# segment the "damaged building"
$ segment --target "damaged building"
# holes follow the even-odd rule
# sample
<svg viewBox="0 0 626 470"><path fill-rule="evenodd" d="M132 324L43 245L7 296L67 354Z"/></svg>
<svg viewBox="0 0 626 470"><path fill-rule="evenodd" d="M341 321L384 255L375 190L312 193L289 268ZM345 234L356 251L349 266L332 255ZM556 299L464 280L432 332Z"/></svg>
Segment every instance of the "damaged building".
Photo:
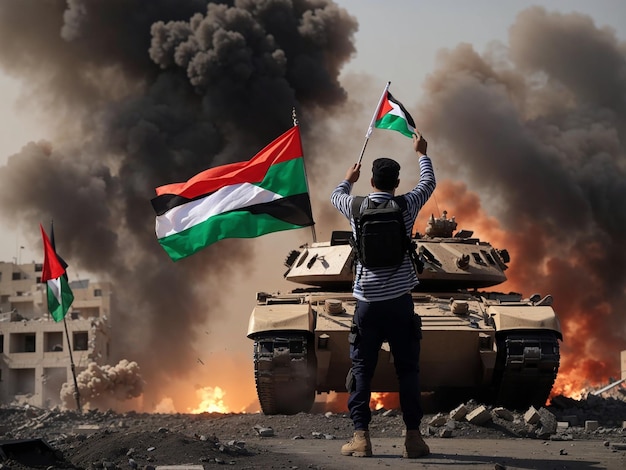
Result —
<svg viewBox="0 0 626 470"><path fill-rule="evenodd" d="M18 403L50 408L61 403L60 392L63 383L72 381L71 354L77 376L91 362L106 364L110 356L111 324L110 320L111 284L107 282L91 282L87 279L69 282L75 299L66 317L66 323L54 321L47 310L46 284L41 282L42 263L19 264L8 262L0 262L0 404Z"/></svg>

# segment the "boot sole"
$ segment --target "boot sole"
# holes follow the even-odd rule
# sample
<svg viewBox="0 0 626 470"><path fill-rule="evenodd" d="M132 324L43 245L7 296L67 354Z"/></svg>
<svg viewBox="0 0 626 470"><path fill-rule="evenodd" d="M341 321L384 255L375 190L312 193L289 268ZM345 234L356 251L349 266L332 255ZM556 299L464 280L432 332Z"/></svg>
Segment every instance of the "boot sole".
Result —
<svg viewBox="0 0 626 470"><path fill-rule="evenodd" d="M423 457L424 457L430 454L430 452L421 452L408 454L407 452L403 453L403 458L412 459Z"/></svg>
<svg viewBox="0 0 626 470"><path fill-rule="evenodd" d="M369 452L355 452L349 451L351 452L342 452L343 457L344 456L363 457L371 457L373 453Z"/></svg>

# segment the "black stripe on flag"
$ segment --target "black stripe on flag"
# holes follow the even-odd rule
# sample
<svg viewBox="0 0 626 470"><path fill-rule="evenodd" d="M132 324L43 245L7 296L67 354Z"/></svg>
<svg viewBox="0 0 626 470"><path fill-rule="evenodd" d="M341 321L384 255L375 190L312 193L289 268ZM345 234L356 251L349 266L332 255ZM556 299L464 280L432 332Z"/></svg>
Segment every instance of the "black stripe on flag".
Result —
<svg viewBox="0 0 626 470"><path fill-rule="evenodd" d="M407 119L407 122L414 128L416 128L415 122L410 114L403 105L399 101L394 98L390 92L388 92L388 99L399 106L402 111L405 115Z"/></svg>

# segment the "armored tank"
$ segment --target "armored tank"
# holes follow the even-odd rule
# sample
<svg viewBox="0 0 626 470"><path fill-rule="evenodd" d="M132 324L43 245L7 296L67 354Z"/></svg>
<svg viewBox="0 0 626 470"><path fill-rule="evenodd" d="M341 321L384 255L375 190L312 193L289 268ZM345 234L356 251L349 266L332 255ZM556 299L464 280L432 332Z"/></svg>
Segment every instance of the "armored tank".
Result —
<svg viewBox="0 0 626 470"><path fill-rule="evenodd" d="M420 374L422 392L432 392L444 402L459 404L473 397L483 403L518 409L545 405L559 369L559 340L563 340L560 323L552 307L553 296L534 294L526 298L516 293L502 293L480 290L503 283L510 258L508 252L474 237L472 231L457 230L457 221L445 213L440 217L431 216L424 234L416 233L414 239L424 265L419 284L412 293L415 313L421 316L423 337L421 345ZM354 273L354 258L349 231L334 231L330 241L307 244L287 254L285 279L303 285L285 294L258 292L256 305L249 319L248 337L254 341L254 373L259 402L264 414L292 414L311 411L316 394L346 391L346 376L350 367L348 336L355 307L351 289ZM398 392L398 384L388 343L383 343L372 385L372 392Z"/></svg>

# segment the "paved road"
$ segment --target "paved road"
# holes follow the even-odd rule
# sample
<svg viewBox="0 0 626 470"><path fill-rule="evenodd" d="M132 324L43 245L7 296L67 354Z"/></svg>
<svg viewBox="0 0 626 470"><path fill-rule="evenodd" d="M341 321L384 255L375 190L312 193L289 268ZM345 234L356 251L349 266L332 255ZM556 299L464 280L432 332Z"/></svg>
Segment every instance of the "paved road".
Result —
<svg viewBox="0 0 626 470"><path fill-rule="evenodd" d="M339 440L306 439L298 440L267 439L262 442L262 446L282 455L288 460L290 456L294 458L294 466L303 463L327 470L344 470L354 469L363 470L390 467L401 469L491 470L504 468L508 470L524 469L541 470L584 470L597 469L620 470L626 469L626 450L616 450L611 443L607 446L603 441L551 441L520 439L427 439L432 454L425 458L410 460L401 458L403 440L399 438L372 438L374 456L370 458L341 457L339 450L343 442Z"/></svg>

